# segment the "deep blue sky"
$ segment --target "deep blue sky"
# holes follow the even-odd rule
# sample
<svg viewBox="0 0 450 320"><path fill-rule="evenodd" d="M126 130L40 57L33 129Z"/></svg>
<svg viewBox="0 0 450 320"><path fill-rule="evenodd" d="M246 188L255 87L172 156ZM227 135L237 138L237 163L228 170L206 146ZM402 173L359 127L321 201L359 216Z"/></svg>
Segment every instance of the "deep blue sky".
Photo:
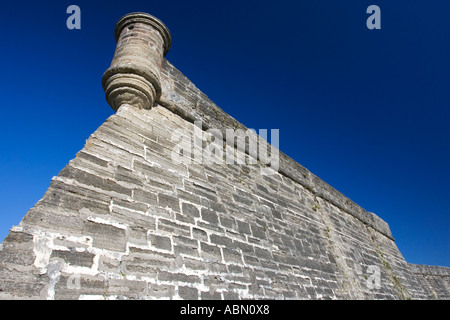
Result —
<svg viewBox="0 0 450 320"><path fill-rule="evenodd" d="M450 167L450 27L449 23L450 1L446 0L382 0L234 1L72 1L26 1L4 2L0 5L1 63L0 83L2 102L0 125L0 239L4 239L8 232L43 195L52 179L84 145L85 141L113 112L106 102L101 84L102 73L109 67L115 47L114 27L119 18L128 12L141 11L155 15L168 26L172 34L173 44L167 58L225 111L251 129L280 129L280 149L367 210L375 213L389 223L398 247L408 262L450 266ZM81 7L81 30L68 30L66 9L71 3ZM381 30L368 30L366 8L374 3L381 8Z"/></svg>

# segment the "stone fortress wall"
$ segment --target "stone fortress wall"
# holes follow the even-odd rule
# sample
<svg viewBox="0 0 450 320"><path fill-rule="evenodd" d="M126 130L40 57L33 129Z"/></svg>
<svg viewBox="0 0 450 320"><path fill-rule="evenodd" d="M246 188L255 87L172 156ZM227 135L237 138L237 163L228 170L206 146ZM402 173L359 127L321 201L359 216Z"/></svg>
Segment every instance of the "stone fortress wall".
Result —
<svg viewBox="0 0 450 320"><path fill-rule="evenodd" d="M103 80L107 101L117 112L105 121L87 140L85 146L53 180L43 197L10 232L0 247L0 299L119 299L449 299L449 268L411 265L406 262L399 251L387 223L374 214L366 211L283 153L269 146L272 154L279 154L279 168L262 174L264 163L257 156L253 164L205 163L182 163L174 160L174 151L180 141L173 138L175 131L187 135L197 131L208 142L215 141L226 150L249 160L254 157L249 143L241 149L238 142L217 141L229 129L246 131L245 127L218 107L164 57L170 48L171 34L161 21L147 14L135 13L123 17L116 26L117 48L110 68L105 72ZM205 145L204 141L198 145L193 142L191 158Z"/></svg>

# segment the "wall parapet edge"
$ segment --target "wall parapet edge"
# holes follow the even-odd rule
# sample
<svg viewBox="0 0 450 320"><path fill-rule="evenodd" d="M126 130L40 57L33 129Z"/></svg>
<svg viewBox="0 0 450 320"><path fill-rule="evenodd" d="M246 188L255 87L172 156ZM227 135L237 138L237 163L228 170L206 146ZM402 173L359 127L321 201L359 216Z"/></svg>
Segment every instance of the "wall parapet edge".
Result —
<svg viewBox="0 0 450 320"><path fill-rule="evenodd" d="M450 276L450 267L438 266L431 265L415 264L410 263L408 264L413 272L413 273L418 274L428 275L443 276Z"/></svg>
<svg viewBox="0 0 450 320"><path fill-rule="evenodd" d="M156 102L184 119L192 123L198 120L202 121L203 131L213 127L223 132L229 128L247 130L245 126L225 112L212 101L201 91L182 73L166 59L164 57L162 65L162 93L160 97ZM284 176L298 183L310 191L316 196L325 200L342 210L348 213L365 224L392 240L395 241L388 224L375 214L367 211L294 160L279 150L280 161L278 172Z"/></svg>

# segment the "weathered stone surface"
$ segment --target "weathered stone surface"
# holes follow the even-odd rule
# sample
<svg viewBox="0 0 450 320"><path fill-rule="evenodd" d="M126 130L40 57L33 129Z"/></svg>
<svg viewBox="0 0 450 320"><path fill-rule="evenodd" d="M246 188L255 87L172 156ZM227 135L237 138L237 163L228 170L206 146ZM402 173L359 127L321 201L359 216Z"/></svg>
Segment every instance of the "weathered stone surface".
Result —
<svg viewBox="0 0 450 320"><path fill-rule="evenodd" d="M127 298L134 299L449 299L449 268L407 264L398 249L387 223L372 213L366 211L284 154L280 152L280 169L270 175L261 175L262 164L193 163L189 165L176 162L171 153L177 142L172 140L174 131L182 130L187 137L195 130L205 131L212 128L224 133L226 129L247 129L225 113L169 62L162 58L167 39L162 36L165 31L148 28L143 24L121 32L113 69L119 73L126 73L132 79L121 78L123 83L134 83L133 70L114 67L131 54L120 50L138 29L144 31L133 41L136 46L148 45L137 55L156 65L143 71L155 70L154 78L147 77L155 91L156 104L145 102L139 92L136 105L127 93L114 100L113 108L118 109L86 142L85 146L67 166L53 179L47 192L0 245L0 298L51 299ZM248 145L237 152L237 157L250 157L242 150L249 150ZM129 98L128 104L116 105L117 101ZM227 150L239 148L224 141ZM196 120L202 120L201 130L193 124ZM114 89L109 81L107 91Z"/></svg>
<svg viewBox="0 0 450 320"><path fill-rule="evenodd" d="M74 250L69 251L55 250L51 253L51 258L59 258L66 262L68 265L77 266L88 267L88 268L92 267L93 263L93 260L95 256L94 254L86 252L78 252Z"/></svg>
<svg viewBox="0 0 450 320"><path fill-rule="evenodd" d="M93 246L97 248L116 251L122 251L122 252L126 250L126 234L124 229L111 225L105 224L100 222L86 221L84 225L85 234L93 238Z"/></svg>
<svg viewBox="0 0 450 320"><path fill-rule="evenodd" d="M33 265L34 261L36 257L33 251L34 247L33 236L22 232L16 232L12 231L4 240L0 252L0 263L4 265L12 265L29 266Z"/></svg>
<svg viewBox="0 0 450 320"><path fill-rule="evenodd" d="M413 264L409 264L409 266L412 271L416 276L422 287L429 295L435 299L442 300L450 300L450 268L445 267L424 265Z"/></svg>

